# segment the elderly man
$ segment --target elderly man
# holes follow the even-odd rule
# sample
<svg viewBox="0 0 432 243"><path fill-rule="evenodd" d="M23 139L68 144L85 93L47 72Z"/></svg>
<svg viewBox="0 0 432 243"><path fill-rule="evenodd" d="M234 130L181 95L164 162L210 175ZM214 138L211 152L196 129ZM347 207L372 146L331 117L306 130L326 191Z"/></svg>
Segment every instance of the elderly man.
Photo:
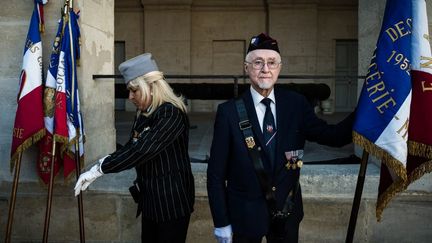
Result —
<svg viewBox="0 0 432 243"><path fill-rule="evenodd" d="M214 132L207 174L207 186L210 206L215 228L214 233L218 242L260 242L265 235L268 243L279 242L298 242L299 225L303 217L303 207L299 180L305 139L331 146L341 146L351 142L352 115L337 125L330 125L315 116L314 110L303 95L274 87L282 67L282 62L277 41L264 33L252 38L247 53L244 64L245 71L248 75L251 82L250 89L238 99L225 102L218 107L214 128Z"/></svg>

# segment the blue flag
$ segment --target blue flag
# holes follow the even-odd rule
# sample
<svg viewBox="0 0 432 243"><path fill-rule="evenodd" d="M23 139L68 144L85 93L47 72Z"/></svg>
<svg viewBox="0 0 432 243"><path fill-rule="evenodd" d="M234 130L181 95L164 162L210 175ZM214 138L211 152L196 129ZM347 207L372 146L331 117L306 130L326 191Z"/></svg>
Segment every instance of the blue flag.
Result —
<svg viewBox="0 0 432 243"><path fill-rule="evenodd" d="M354 125L354 131L373 146L375 150L381 150L383 151L372 153L382 157L387 157L395 163L403 162L406 158L406 153L407 129L399 131L402 126L407 120L409 116L409 109L411 93L410 63L411 57L411 33L410 31L412 22L411 11L411 7L406 5L411 1L401 0L388 0L382 28L368 71L367 76L360 97L357 110L357 118Z"/></svg>
<svg viewBox="0 0 432 243"><path fill-rule="evenodd" d="M80 32L78 22L79 15L71 9L69 12L69 20L65 26L61 52L64 56L65 87L66 89L66 106L69 147L67 151L70 157L76 153L81 158L81 162L83 161L84 151L84 127L80 107L77 74L77 62L80 57ZM65 170L71 171L76 168L67 168L65 163ZM75 145L78 144L79 151L76 151Z"/></svg>
<svg viewBox="0 0 432 243"><path fill-rule="evenodd" d="M64 43L64 49L62 46L62 50L65 54L64 60L66 71L65 69L66 77L70 80L66 80L67 106L68 119L75 127L80 128L79 109L78 87L76 67L77 69L77 61L80 56L80 50L79 43L80 33L78 23L78 15L71 10L69 14L69 20L65 29Z"/></svg>
<svg viewBox="0 0 432 243"><path fill-rule="evenodd" d="M406 168L408 149L407 145L409 113L411 101L411 83L410 68L411 54L412 2L404 0L387 0L384 17L376 48L370 63L359 101L356 118L354 125L354 142L363 147L366 151L382 160L383 166L387 166L395 184L403 184L407 179ZM394 195L400 187L396 185L383 192L389 195Z"/></svg>
<svg viewBox="0 0 432 243"><path fill-rule="evenodd" d="M356 118L353 129L353 141L362 147L369 153L382 160L381 175L386 174L390 179L390 183L385 185L381 184L383 176L380 180L379 192L377 204L377 216L380 220L382 211L389 201L397 192L401 191L407 179L407 172L406 168L408 152L407 142L411 100L411 63L412 27L413 23L412 2L418 0L387 0L383 22L375 50L373 54L359 100Z"/></svg>

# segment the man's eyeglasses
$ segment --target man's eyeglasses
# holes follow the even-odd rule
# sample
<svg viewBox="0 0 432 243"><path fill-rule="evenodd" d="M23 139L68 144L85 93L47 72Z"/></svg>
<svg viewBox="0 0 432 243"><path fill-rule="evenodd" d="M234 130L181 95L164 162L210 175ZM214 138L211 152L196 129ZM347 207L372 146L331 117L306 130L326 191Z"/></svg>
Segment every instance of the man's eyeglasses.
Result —
<svg viewBox="0 0 432 243"><path fill-rule="evenodd" d="M277 69L281 63L282 62L271 61L265 62L262 60L257 60L250 62L246 62L244 63L251 64L253 69L260 70L265 66L263 65L268 65L266 66L270 69Z"/></svg>

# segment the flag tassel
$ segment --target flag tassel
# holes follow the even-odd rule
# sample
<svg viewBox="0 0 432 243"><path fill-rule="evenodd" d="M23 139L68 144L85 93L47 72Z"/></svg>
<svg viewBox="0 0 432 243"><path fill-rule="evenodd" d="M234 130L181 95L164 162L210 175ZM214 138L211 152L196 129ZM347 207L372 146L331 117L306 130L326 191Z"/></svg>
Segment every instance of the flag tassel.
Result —
<svg viewBox="0 0 432 243"><path fill-rule="evenodd" d="M13 183L9 205L8 219L6 232L5 235L5 243L10 243L11 241L11 236L13 220L15 206L16 200L16 195L18 187L19 177L21 164L22 156L22 152L19 152L17 157L17 161L15 166L15 170Z"/></svg>

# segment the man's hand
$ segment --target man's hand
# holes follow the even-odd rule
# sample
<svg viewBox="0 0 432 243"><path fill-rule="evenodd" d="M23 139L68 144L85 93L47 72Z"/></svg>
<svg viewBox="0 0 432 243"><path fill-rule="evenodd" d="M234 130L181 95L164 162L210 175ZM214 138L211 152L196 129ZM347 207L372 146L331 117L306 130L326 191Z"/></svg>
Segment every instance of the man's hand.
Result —
<svg viewBox="0 0 432 243"><path fill-rule="evenodd" d="M217 228L215 228L214 233L215 236L218 243L232 243L232 229L231 225L228 225L228 226Z"/></svg>
<svg viewBox="0 0 432 243"><path fill-rule="evenodd" d="M95 180L100 177L104 174L101 169L101 166L104 160L104 159L109 156L104 156L106 157L101 158L90 170L84 173L82 173L78 179L76 184L74 188L75 192L75 196L79 196L80 192L86 190L89 185Z"/></svg>

